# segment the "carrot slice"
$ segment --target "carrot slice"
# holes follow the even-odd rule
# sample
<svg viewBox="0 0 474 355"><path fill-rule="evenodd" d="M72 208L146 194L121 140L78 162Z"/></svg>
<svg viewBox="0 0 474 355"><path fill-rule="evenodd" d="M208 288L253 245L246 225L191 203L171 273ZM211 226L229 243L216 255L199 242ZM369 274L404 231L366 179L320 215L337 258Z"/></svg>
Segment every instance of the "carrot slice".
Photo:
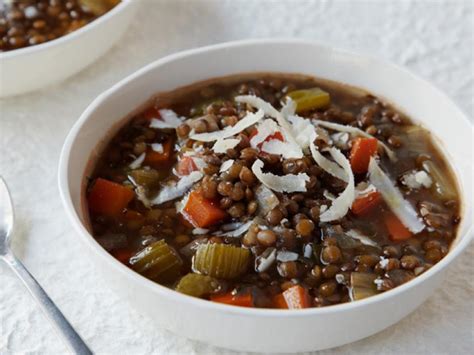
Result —
<svg viewBox="0 0 474 355"><path fill-rule="evenodd" d="M283 296L289 309L301 309L310 307L310 302L308 293L306 289L299 285L296 285L289 288L283 292Z"/></svg>
<svg viewBox="0 0 474 355"><path fill-rule="evenodd" d="M273 307L281 309L288 309L288 306L284 296L282 293L280 293L273 297Z"/></svg>
<svg viewBox="0 0 474 355"><path fill-rule="evenodd" d="M251 294L250 293L239 295L232 295L232 293L227 293L225 294L211 295L210 299L214 302L222 303L230 305L245 307L253 307L253 299Z"/></svg>
<svg viewBox="0 0 474 355"><path fill-rule="evenodd" d="M211 200L204 198L202 194L196 191L192 191L183 210L188 218L193 224L195 226L200 228L204 228L223 220L226 216L226 213L219 207L217 203Z"/></svg>
<svg viewBox="0 0 474 355"><path fill-rule="evenodd" d="M378 144L378 140L375 138L361 138L359 137L354 140L351 150L350 157L350 161L353 172L361 174L367 172L370 159L373 156L377 153Z"/></svg>
<svg viewBox="0 0 474 355"><path fill-rule="evenodd" d="M391 240L396 241L401 241L411 238L412 234L394 214L387 214L385 217L385 223Z"/></svg>
<svg viewBox="0 0 474 355"><path fill-rule="evenodd" d="M275 133L269 136L262 142L257 145L258 148L261 148L264 142L267 142L273 139L284 141L284 139L283 135L279 132L275 132ZM249 141L253 137L258 134L258 130L256 129L254 130L253 130L249 136Z"/></svg>
<svg viewBox="0 0 474 355"><path fill-rule="evenodd" d="M352 212L356 215L362 215L366 214L375 207L381 202L381 194L377 191L373 191L364 196L357 198L353 203L351 208Z"/></svg>
<svg viewBox="0 0 474 355"><path fill-rule="evenodd" d="M150 148L147 150L144 162L145 165L151 166L155 168L159 168L165 166L170 163L170 159L172 154L172 141L168 140L162 144L163 146L163 151L162 153L154 151Z"/></svg>
<svg viewBox="0 0 474 355"><path fill-rule="evenodd" d="M188 175L192 172L198 170L198 169L192 157L187 156L183 156L178 162L176 167L176 171L179 175L184 176Z"/></svg>
<svg viewBox="0 0 474 355"><path fill-rule="evenodd" d="M110 216L115 216L121 213L123 210L134 197L134 192L129 188L122 185L99 177L95 182L88 196L88 205L91 211L95 213Z"/></svg>

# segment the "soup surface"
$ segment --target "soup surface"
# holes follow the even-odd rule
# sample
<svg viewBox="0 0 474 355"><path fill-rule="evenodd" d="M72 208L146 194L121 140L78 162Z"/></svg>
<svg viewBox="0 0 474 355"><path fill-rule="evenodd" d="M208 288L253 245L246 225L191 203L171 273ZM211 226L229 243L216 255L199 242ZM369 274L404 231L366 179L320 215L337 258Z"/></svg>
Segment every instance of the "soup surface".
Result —
<svg viewBox="0 0 474 355"><path fill-rule="evenodd" d="M87 199L93 233L97 241L118 260L147 278L183 293L209 300L238 306L291 309L325 306L362 299L391 289L420 275L444 257L456 235L459 216L460 201L453 176L428 131L412 123L409 118L378 98L358 89L308 77L277 74L259 74L216 79L160 95L143 111L136 115L111 139L96 165L88 184Z"/></svg>
<svg viewBox="0 0 474 355"><path fill-rule="evenodd" d="M121 1L119 0L0 0L0 51L7 51L39 44L55 39L78 29L82 27L108 11Z"/></svg>

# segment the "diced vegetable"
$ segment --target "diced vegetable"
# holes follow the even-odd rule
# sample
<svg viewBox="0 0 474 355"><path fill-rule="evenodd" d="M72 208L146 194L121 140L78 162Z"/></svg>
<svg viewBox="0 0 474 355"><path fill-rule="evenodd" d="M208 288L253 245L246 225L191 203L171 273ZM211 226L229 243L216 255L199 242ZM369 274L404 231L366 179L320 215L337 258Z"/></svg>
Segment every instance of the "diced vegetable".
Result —
<svg viewBox="0 0 474 355"><path fill-rule="evenodd" d="M211 295L210 299L212 301L226 304L235 306L248 307L253 307L253 298L251 294L250 293L233 295L232 293L227 293L225 294Z"/></svg>
<svg viewBox="0 0 474 355"><path fill-rule="evenodd" d="M150 189L154 188L158 186L162 178L162 174L158 171L154 169L147 169L141 168L143 169L138 169L131 171L129 176L134 184L142 186L146 188Z"/></svg>
<svg viewBox="0 0 474 355"><path fill-rule="evenodd" d="M330 104L330 94L319 88L312 88L308 89L296 90L289 93L288 94L289 97L297 103L296 112L298 113L310 110L319 109L326 107Z"/></svg>
<svg viewBox="0 0 474 355"><path fill-rule="evenodd" d="M310 307L310 301L309 297L308 292L305 288L299 285L296 285L289 288L283 292L283 296L289 309L301 309Z"/></svg>
<svg viewBox="0 0 474 355"><path fill-rule="evenodd" d="M163 239L148 246L130 259L130 263L133 269L144 276L150 279L162 282L170 282L179 276L182 263L182 261L178 255Z"/></svg>
<svg viewBox="0 0 474 355"><path fill-rule="evenodd" d="M192 296L198 297L202 297L218 290L220 286L218 281L212 277L194 273L190 273L182 277L176 287L176 291Z"/></svg>
<svg viewBox="0 0 474 355"><path fill-rule="evenodd" d="M147 150L145 159L144 164L157 168L165 166L169 163L172 155L172 140L167 140L166 142L162 143L163 147L163 152L157 152L150 148Z"/></svg>
<svg viewBox="0 0 474 355"><path fill-rule="evenodd" d="M443 199L448 200L457 198L457 192L455 187L444 172L440 168L436 163L431 160L427 160L422 163L424 169L429 173L431 177L435 182L434 187L435 185L435 190Z"/></svg>
<svg viewBox="0 0 474 355"><path fill-rule="evenodd" d="M250 257L250 253L248 249L226 244L214 243L210 243L206 244L198 245L197 251L193 259L193 270L201 274L223 279L232 279L237 277L244 273L247 269Z"/></svg>
<svg viewBox="0 0 474 355"><path fill-rule="evenodd" d="M197 227L201 228L205 228L223 220L226 216L226 212L219 207L217 202L207 199L198 191L192 191L190 194L183 211L192 223Z"/></svg>
<svg viewBox="0 0 474 355"><path fill-rule="evenodd" d="M395 215L390 213L385 216L385 224L389 233L390 239L394 241L400 241L408 239L413 236L412 235L412 234Z"/></svg>
<svg viewBox="0 0 474 355"><path fill-rule="evenodd" d="M366 195L358 198L354 201L351 208L352 212L356 215L363 215L369 212L378 205L382 200L381 194L377 191L372 191Z"/></svg>
<svg viewBox="0 0 474 355"><path fill-rule="evenodd" d="M187 156L183 156L178 162L176 166L176 171L178 175L183 176L189 175L192 172L198 170L198 169L192 157Z"/></svg>
<svg viewBox="0 0 474 355"><path fill-rule="evenodd" d="M414 153L417 153L425 151L428 149L430 140L430 133L422 127L413 125L407 127L402 131L406 134L399 136L402 138L404 149L407 149Z"/></svg>
<svg viewBox="0 0 474 355"><path fill-rule="evenodd" d="M366 173L368 169L370 158L376 154L378 145L378 140L374 138L365 138L359 137L354 140L351 150L350 159L351 165L353 172L359 174Z"/></svg>
<svg viewBox="0 0 474 355"><path fill-rule="evenodd" d="M123 211L134 196L134 192L129 188L122 185L99 177L95 182L88 196L88 203L90 210L95 213L110 216L115 216L119 214Z"/></svg>
<svg viewBox="0 0 474 355"><path fill-rule="evenodd" d="M350 279L350 296L353 301L358 300L366 298L377 294L377 286L374 282L378 275L369 273L361 272L352 272Z"/></svg>
<svg viewBox="0 0 474 355"><path fill-rule="evenodd" d="M288 306L286 302L285 298L282 293L280 293L273 297L273 307L281 309L288 309Z"/></svg>

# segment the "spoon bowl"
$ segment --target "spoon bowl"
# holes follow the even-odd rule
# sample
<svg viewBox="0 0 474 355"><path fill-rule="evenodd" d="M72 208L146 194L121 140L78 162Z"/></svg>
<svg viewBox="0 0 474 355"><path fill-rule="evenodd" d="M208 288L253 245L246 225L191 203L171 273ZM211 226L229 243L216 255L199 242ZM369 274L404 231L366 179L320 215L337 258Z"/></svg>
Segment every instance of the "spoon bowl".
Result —
<svg viewBox="0 0 474 355"><path fill-rule="evenodd" d="M9 242L11 234L12 234L14 218L14 212L8 188L5 182L0 175L0 256L6 255L9 250Z"/></svg>

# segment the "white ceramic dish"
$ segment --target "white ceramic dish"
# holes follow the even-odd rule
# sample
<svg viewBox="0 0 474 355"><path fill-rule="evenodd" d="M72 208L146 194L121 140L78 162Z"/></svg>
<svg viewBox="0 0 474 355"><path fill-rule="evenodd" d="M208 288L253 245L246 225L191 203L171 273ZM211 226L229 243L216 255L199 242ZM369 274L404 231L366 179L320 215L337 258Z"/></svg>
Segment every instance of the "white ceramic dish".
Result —
<svg viewBox="0 0 474 355"><path fill-rule="evenodd" d="M0 97L4 97L16 95L39 89L49 85L63 80L78 72L102 56L124 33L134 16L139 2L135 0L123 0L119 4L107 13L81 28L71 33L49 42L33 46L0 53Z"/></svg>
<svg viewBox="0 0 474 355"><path fill-rule="evenodd" d="M101 95L86 109L69 134L62 152L59 169L59 185L64 206L91 260L113 288L133 306L156 321L157 326L166 328L183 336L219 346L239 350L273 352L291 352L315 350L338 346L373 334L400 320L421 304L440 284L447 268L466 246L471 238L472 214L472 150L466 149L472 142L472 127L463 114L448 98L431 85L399 67L371 58L330 48L310 42L291 40L252 40L215 45L178 53L156 61L123 80ZM83 209L84 173L90 167L88 163L97 152L96 148L106 135L117 129L119 121L157 92L169 90L201 80L232 74L263 71L302 73L333 80L364 88L391 101L417 121L428 127L442 142L443 149L452 164L465 198L459 235L452 249L445 258L421 276L391 291L361 301L322 308L289 311L241 308L218 304L182 295L148 280L119 263L95 242L87 228L87 218Z"/></svg>

